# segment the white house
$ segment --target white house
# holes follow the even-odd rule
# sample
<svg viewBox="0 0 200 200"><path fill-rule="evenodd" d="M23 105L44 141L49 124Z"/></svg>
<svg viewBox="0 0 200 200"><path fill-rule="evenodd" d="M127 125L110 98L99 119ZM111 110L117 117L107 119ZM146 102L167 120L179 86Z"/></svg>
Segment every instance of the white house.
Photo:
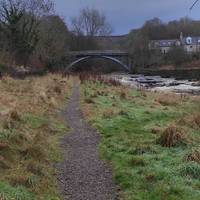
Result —
<svg viewBox="0 0 200 200"><path fill-rule="evenodd" d="M172 47L179 46L183 48L186 52L191 53L200 52L200 36L196 37L191 37L189 36L185 37L184 38L182 32L179 39L175 39L159 40L154 40L150 41L149 46L150 49L160 49L163 54L167 53Z"/></svg>

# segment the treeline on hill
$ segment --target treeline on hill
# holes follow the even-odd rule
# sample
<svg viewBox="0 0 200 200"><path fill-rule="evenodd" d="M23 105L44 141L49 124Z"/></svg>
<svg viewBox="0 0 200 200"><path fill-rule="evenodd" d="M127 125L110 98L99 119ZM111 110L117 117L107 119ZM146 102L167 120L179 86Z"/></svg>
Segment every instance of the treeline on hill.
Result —
<svg viewBox="0 0 200 200"><path fill-rule="evenodd" d="M195 21L189 18L185 17L178 20L171 21L167 23L162 22L160 19L156 18L145 22L145 23L141 28L136 30L132 30L129 34L127 40L127 46L131 55L133 59L133 67L149 68L152 66L157 66L169 64L172 64L180 67L184 63L190 62L195 59L200 59L200 54L198 53L188 55L181 47L173 47L168 53L164 55L158 50L149 50L149 44L150 40L174 39L179 39L181 31L185 36L200 36L200 21Z"/></svg>
<svg viewBox="0 0 200 200"><path fill-rule="evenodd" d="M50 0L0 0L0 72L24 68L35 69L59 70L66 66L68 59L68 52L71 50L78 50L97 49L97 45L94 41L94 36L96 36L110 33L111 29L104 15L97 10L88 8L82 9L79 16L72 19L72 31L69 31L63 19L54 13L54 3ZM85 20L89 23L84 24ZM90 24L94 24L91 28Z"/></svg>
<svg viewBox="0 0 200 200"><path fill-rule="evenodd" d="M88 50L96 50L101 48L97 42L96 37L110 35L112 32L112 27L107 21L106 16L102 13L95 9L85 8L81 10L78 16L71 19L71 29L69 30L63 19L54 12L54 3L50 0L0 0L0 72L25 69L31 70L35 69L52 71L63 70L70 61L69 55L69 51ZM199 54L188 55L182 48L174 47L168 53L164 55L158 50L149 50L149 40L166 39L179 39L181 31L186 36L200 36L200 21L195 21L188 18L183 18L177 21L172 21L168 23L163 23L158 17L148 21L139 29L133 30L129 33L125 42L119 47L128 49L132 57L134 69L141 68L151 68L151 66L159 66L169 64L180 66L184 63L200 58ZM94 69L100 69L104 71L108 71L117 68L112 62L98 60L81 63L76 69L87 69L92 67ZM109 44L108 49L112 49L112 44Z"/></svg>

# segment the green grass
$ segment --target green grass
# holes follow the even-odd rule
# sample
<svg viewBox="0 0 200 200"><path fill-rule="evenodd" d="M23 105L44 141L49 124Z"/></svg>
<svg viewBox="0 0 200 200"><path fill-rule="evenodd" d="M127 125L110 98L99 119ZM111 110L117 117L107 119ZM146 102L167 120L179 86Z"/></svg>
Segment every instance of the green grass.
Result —
<svg viewBox="0 0 200 200"><path fill-rule="evenodd" d="M83 109L89 109L90 114L88 119L98 130L102 135L101 143L99 147L102 158L107 160L112 164L114 178L122 190L122 199L129 200L189 200L196 200L200 199L200 177L199 175L200 165L192 162L185 162L184 157L194 148L198 148L200 140L200 130L191 128L186 125L182 126L186 131L189 139L194 139L186 145L182 144L172 148L165 148L155 142L159 139L159 134L152 134L152 128L156 128L163 129L172 123L177 123L184 116L192 112L200 111L200 103L193 102L189 99L184 100L176 105L163 106L161 105L154 105L155 99L157 94L151 93L143 94L143 91L130 90L107 86L99 83L95 84L86 82L82 87L83 105ZM125 91L128 97L123 99L119 97L121 91ZM87 98L92 99L93 103L89 104L83 100ZM105 91L106 95L97 95L99 90Z"/></svg>
<svg viewBox="0 0 200 200"><path fill-rule="evenodd" d="M2 182L0 182L0 199L7 200L34 200L34 196L24 187L20 186L16 187L12 187L12 186L6 183Z"/></svg>

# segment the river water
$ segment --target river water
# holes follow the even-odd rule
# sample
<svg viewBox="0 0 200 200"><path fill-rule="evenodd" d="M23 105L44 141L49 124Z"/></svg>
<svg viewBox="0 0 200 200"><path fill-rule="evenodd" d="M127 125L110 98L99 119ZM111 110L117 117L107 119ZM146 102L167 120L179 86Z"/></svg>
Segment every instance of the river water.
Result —
<svg viewBox="0 0 200 200"><path fill-rule="evenodd" d="M121 73L123 74L112 74L108 76L110 76L124 85L125 85L136 88L144 88L153 91L175 92L178 93L188 93L196 95L200 95L200 81L196 80L195 81L189 80L183 79L185 80L179 80L175 78L166 78L159 76L148 76L141 74L125 74Z"/></svg>

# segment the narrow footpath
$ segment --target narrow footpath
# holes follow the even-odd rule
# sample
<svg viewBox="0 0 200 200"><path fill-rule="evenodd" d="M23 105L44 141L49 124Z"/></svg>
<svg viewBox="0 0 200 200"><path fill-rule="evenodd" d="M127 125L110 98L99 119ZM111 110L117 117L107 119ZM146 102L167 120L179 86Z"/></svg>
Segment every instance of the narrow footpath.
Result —
<svg viewBox="0 0 200 200"><path fill-rule="evenodd" d="M65 136L62 140L62 147L64 151L64 162L58 166L58 183L60 188L63 195L64 200L116 200L117 198L115 187L112 177L112 173L110 169L106 163L99 158L98 147L100 136L89 124L85 122L81 113L79 105L79 88L78 84L74 83L71 99L70 99L66 109L64 110L62 114L68 125L71 129L71 132Z"/></svg>

